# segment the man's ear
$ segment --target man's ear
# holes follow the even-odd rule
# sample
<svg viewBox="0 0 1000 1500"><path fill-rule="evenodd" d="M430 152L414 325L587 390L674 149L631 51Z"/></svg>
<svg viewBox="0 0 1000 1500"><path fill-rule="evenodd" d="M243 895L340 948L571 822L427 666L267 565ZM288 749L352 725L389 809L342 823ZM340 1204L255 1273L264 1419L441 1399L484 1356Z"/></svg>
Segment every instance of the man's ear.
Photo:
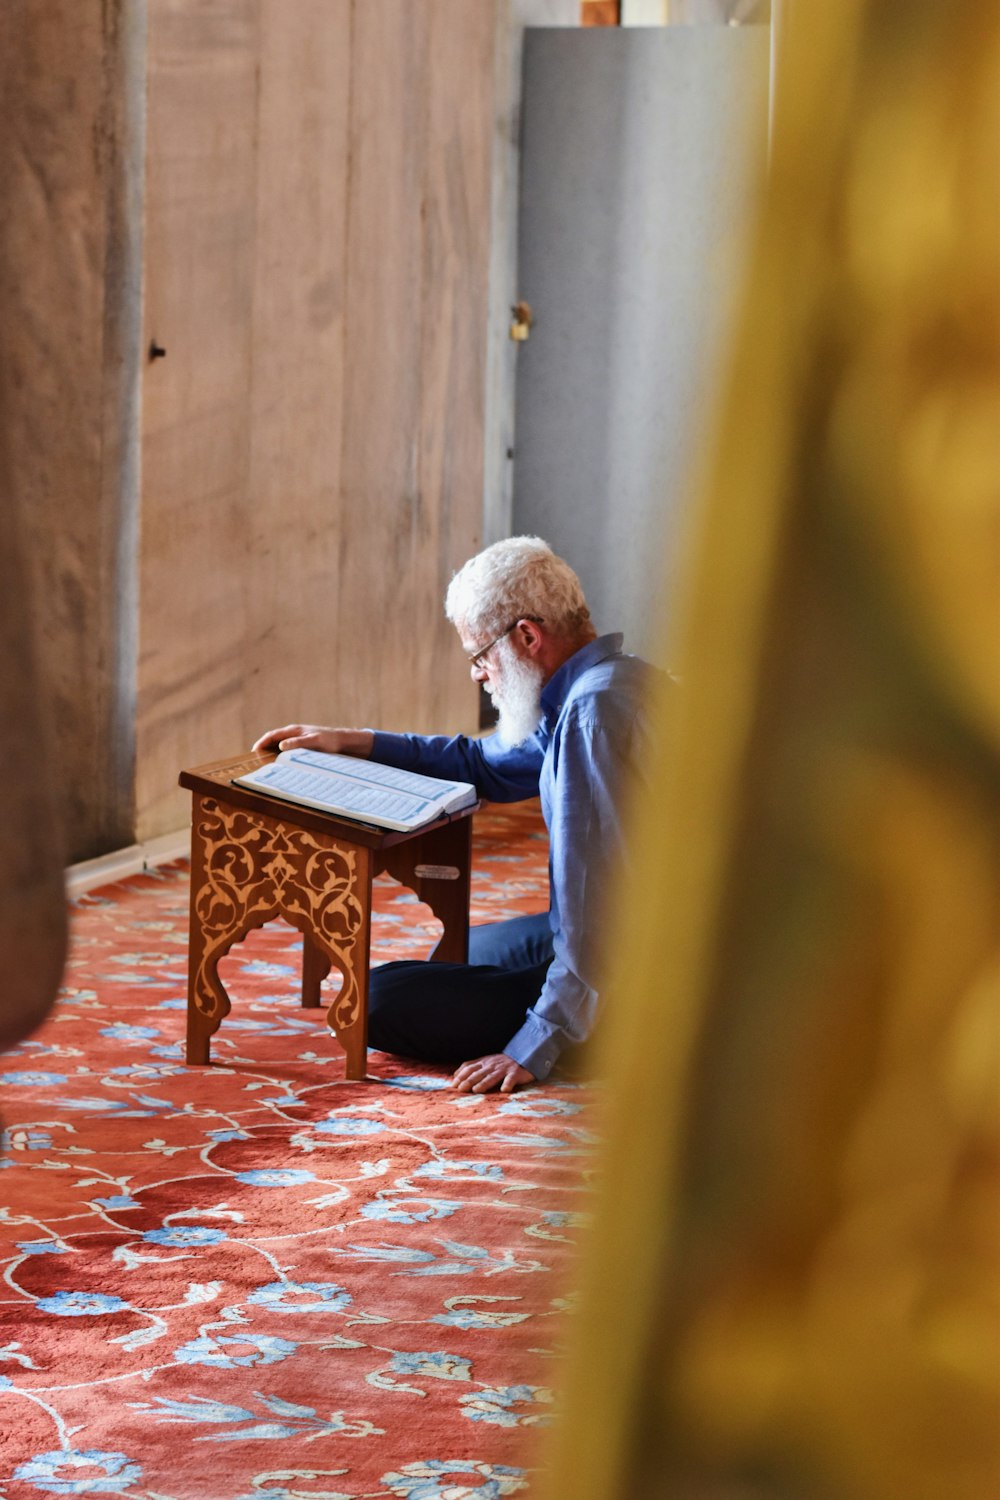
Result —
<svg viewBox="0 0 1000 1500"><path fill-rule="evenodd" d="M517 622L516 632L526 653L533 658L538 656L544 647L545 637L537 622L524 618Z"/></svg>

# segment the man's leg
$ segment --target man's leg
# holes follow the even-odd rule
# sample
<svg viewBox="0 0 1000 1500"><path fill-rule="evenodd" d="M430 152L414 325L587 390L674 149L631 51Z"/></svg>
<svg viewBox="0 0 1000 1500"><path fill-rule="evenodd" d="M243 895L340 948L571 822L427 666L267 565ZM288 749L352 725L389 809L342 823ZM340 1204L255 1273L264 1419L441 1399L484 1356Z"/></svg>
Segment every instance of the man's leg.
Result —
<svg viewBox="0 0 1000 1500"><path fill-rule="evenodd" d="M472 927L469 932L469 963L473 965L494 965L502 968L517 969L549 964L554 956L549 915L545 912Z"/></svg>
<svg viewBox="0 0 1000 1500"><path fill-rule="evenodd" d="M428 961L388 963L370 971L368 1043L371 1047L448 1066L505 1049L540 994L553 952L547 914L471 929L469 964Z"/></svg>

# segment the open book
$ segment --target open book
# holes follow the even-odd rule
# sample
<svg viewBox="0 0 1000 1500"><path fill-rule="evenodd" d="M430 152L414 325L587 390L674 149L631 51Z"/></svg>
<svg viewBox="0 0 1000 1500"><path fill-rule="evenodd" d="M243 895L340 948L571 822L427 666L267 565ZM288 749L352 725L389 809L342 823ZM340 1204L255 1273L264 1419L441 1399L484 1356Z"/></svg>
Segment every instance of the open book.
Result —
<svg viewBox="0 0 1000 1500"><path fill-rule="evenodd" d="M469 783L447 781L389 767L366 759L305 749L282 751L273 762L233 779L235 783L286 800L372 825L398 831L410 831L477 802L477 790Z"/></svg>

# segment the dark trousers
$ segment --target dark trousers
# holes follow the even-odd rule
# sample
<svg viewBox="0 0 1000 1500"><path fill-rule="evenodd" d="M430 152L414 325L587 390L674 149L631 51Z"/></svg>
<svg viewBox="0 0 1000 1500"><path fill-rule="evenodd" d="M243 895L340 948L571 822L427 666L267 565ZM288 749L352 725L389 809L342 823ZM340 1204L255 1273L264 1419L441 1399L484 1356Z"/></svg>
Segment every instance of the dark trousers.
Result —
<svg viewBox="0 0 1000 1500"><path fill-rule="evenodd" d="M368 1043L376 1049L429 1062L456 1065L469 1059L502 1051L524 1022L525 1015L539 997L553 953L548 914L544 913L471 928L468 964L432 961L393 962L372 969L370 977Z"/></svg>

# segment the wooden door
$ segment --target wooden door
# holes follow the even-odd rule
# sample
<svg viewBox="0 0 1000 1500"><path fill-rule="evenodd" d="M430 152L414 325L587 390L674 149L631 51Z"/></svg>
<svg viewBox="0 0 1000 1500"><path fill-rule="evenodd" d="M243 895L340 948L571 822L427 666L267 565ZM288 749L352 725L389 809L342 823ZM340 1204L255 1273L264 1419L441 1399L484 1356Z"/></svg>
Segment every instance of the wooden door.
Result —
<svg viewBox="0 0 1000 1500"><path fill-rule="evenodd" d="M166 351L145 365L137 760L138 837L147 837L183 824L186 799L175 789L178 770L240 749L267 725L301 718L444 731L475 727L476 697L440 603L451 572L480 544L495 7L489 0L149 0L145 339Z"/></svg>

